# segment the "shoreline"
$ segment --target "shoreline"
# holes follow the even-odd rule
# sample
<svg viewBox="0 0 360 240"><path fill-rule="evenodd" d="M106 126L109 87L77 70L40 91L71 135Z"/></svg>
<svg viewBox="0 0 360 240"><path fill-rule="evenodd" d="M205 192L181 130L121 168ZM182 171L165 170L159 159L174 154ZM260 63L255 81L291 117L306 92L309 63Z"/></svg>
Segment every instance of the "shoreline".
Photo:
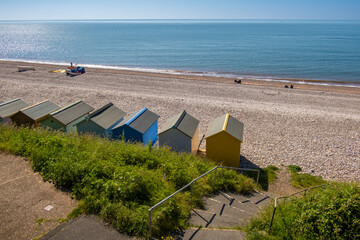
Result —
<svg viewBox="0 0 360 240"><path fill-rule="evenodd" d="M203 75L199 73L183 71L174 71L168 72L165 70L153 71L144 69L144 71L140 70L122 69L110 66L100 67L93 65L83 64L87 72L120 73L118 74L133 75L139 75L143 76L167 78L193 80L215 82L233 84L235 79L240 79L242 83L240 84L249 85L274 87L278 88L293 85L293 87L297 89L321 91L357 94L360 94L360 85L352 82L347 82L323 80L297 79L292 79L286 78L282 79L276 78L270 78L258 79L250 77L231 77L211 76ZM48 63L43 63L27 61L0 60L0 64L17 65L13 67L26 64L38 67L44 67L52 70L63 69L71 65L68 64ZM353 84L359 86L345 86Z"/></svg>

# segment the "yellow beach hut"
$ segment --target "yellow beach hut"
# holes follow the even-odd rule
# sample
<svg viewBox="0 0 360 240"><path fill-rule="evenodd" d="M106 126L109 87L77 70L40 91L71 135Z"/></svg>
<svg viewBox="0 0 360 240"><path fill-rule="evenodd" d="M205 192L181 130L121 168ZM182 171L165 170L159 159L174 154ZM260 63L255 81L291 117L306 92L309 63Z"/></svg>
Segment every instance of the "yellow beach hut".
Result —
<svg viewBox="0 0 360 240"><path fill-rule="evenodd" d="M243 140L244 124L238 120L227 114L215 119L210 125L205 136L206 142L206 156L209 158L221 163L225 166L234 167L239 167L240 163L240 151Z"/></svg>

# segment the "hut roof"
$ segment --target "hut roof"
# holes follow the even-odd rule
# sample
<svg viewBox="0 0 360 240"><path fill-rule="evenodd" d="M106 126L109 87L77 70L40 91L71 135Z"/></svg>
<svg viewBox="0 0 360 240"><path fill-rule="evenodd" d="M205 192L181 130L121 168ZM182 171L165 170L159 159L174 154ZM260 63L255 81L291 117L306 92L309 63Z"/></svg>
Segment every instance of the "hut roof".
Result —
<svg viewBox="0 0 360 240"><path fill-rule="evenodd" d="M0 104L0 118L5 118L13 115L22 109L30 105L27 104L27 103L22 100L18 98L5 102Z"/></svg>
<svg viewBox="0 0 360 240"><path fill-rule="evenodd" d="M216 134L220 132L224 131L228 133L237 139L241 141L243 141L243 134L244 124L238 120L227 114L215 119L210 125L206 134L205 138L207 138Z"/></svg>
<svg viewBox="0 0 360 240"><path fill-rule="evenodd" d="M159 133L160 134L169 130L173 128L178 130L182 132L186 135L192 138L193 137L197 127L198 127L199 121L190 115L184 110L183 112L176 115L166 121L166 122Z"/></svg>
<svg viewBox="0 0 360 240"><path fill-rule="evenodd" d="M58 109L60 108L55 104L48 100L46 100L44 101L31 106L25 108L21 110L21 112L29 117L34 120L37 120Z"/></svg>
<svg viewBox="0 0 360 240"><path fill-rule="evenodd" d="M66 125L72 122L77 119L93 110L93 108L87 104L80 100L56 111L51 113L50 115L57 120L63 124Z"/></svg>
<svg viewBox="0 0 360 240"><path fill-rule="evenodd" d="M104 128L105 129L107 129L124 117L126 114L125 112L115 106L111 102L89 115L89 118L100 126Z"/></svg>
<svg viewBox="0 0 360 240"><path fill-rule="evenodd" d="M135 113L130 114L123 119L125 120L122 121L113 128L112 127L113 130L122 126L127 125L143 134L147 131L147 130L159 117L158 115L152 112L146 108L144 108L140 111Z"/></svg>

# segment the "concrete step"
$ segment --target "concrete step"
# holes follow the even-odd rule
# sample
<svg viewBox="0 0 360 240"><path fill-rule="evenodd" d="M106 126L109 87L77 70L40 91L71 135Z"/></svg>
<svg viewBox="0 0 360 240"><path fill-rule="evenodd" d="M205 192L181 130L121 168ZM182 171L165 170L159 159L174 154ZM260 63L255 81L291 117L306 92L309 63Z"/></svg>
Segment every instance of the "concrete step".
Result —
<svg viewBox="0 0 360 240"><path fill-rule="evenodd" d="M248 218L241 216L228 215L224 215L222 216L216 213L206 211L197 209L193 209L191 215L190 223L194 226L201 226L207 228L230 228L235 227L241 225L243 225Z"/></svg>
<svg viewBox="0 0 360 240"><path fill-rule="evenodd" d="M204 228L190 228L185 231L174 235L174 238L180 240L213 240L226 239L233 240L231 239L241 240L245 239L246 235L244 232L235 230L210 229Z"/></svg>

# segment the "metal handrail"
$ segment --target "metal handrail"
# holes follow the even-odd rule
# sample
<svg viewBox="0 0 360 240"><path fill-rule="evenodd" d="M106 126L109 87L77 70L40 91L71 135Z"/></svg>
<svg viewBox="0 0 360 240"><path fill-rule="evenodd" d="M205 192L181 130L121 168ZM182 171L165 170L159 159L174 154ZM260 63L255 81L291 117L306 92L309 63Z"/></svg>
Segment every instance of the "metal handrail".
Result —
<svg viewBox="0 0 360 240"><path fill-rule="evenodd" d="M191 187L191 191L190 206L192 206L193 186L191 185L199 179L214 171L215 171L214 180L214 185L216 182L216 176L217 170L218 168L231 169L245 171L254 171L258 172L257 177L257 181L256 181L258 184L259 180L260 171L261 170L257 169L237 168L233 167L219 166L217 166L203 174L196 178L186 185L161 201L148 209L149 216L148 220L149 224L149 237L151 240L152 236L152 232L151 217L151 213L153 209L154 209L174 196L185 189L190 186Z"/></svg>
<svg viewBox="0 0 360 240"><path fill-rule="evenodd" d="M305 192L304 195L305 195L307 191L317 188L325 186L329 184L324 184L320 185L308 188L302 190L286 196L282 196L275 198L274 207L271 220L270 222L268 234L270 235L271 229L273 222L275 214L277 207L277 203L279 199L284 199L292 197L303 192Z"/></svg>

